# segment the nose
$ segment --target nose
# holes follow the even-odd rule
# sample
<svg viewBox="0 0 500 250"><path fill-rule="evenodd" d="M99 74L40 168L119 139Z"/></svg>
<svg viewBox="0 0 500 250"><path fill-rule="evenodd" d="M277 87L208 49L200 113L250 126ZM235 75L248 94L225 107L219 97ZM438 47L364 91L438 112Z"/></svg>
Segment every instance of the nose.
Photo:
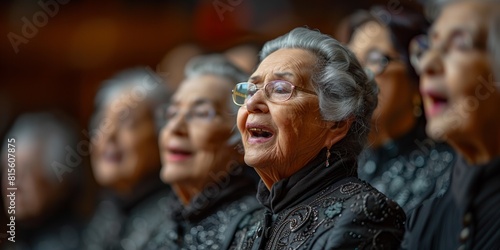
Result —
<svg viewBox="0 0 500 250"><path fill-rule="evenodd" d="M181 135L187 135L188 132L187 127L186 119L186 115L182 113L178 113L177 115L173 117L168 121L166 126L164 126L162 130L170 130L172 134Z"/></svg>
<svg viewBox="0 0 500 250"><path fill-rule="evenodd" d="M435 50L430 50L422 57L420 67L420 71L423 77L424 76L435 76L443 73L444 69L443 61L439 51Z"/></svg>
<svg viewBox="0 0 500 250"><path fill-rule="evenodd" d="M269 112L269 110L266 101L267 101L265 97L264 89L260 89L259 91L255 92L253 96L247 99L245 105L249 113L265 113Z"/></svg>
<svg viewBox="0 0 500 250"><path fill-rule="evenodd" d="M99 136L95 139L102 140L103 143L104 142L111 141L115 141L117 137L118 131L118 129L117 122L112 119L108 118L105 117L103 121L101 122L101 126L99 126L100 131L102 134L102 136Z"/></svg>

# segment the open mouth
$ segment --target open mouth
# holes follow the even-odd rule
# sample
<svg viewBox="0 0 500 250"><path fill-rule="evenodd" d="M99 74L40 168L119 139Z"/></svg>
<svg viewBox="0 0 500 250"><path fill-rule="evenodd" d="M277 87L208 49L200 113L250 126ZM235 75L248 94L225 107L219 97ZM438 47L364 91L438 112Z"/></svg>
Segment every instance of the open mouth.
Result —
<svg viewBox="0 0 500 250"><path fill-rule="evenodd" d="M103 155L104 160L107 162L116 164L122 161L123 156L124 155L119 152L114 150L106 150Z"/></svg>
<svg viewBox="0 0 500 250"><path fill-rule="evenodd" d="M267 130L260 128L249 128L248 130L250 133L252 137L263 138L269 138L273 136L273 133Z"/></svg>
<svg viewBox="0 0 500 250"><path fill-rule="evenodd" d="M249 144L250 143L263 143L269 141L274 135L274 131L264 126L251 124L247 124L247 131L249 132L250 136L248 139Z"/></svg>
<svg viewBox="0 0 500 250"><path fill-rule="evenodd" d="M171 161L176 162L185 160L189 158L193 155L193 152L192 152L188 150L177 148L169 148L168 151L167 157L168 161Z"/></svg>
<svg viewBox="0 0 500 250"><path fill-rule="evenodd" d="M425 101L427 115L430 117L434 116L441 112L444 108L448 106L448 98L444 95L436 92L428 91L429 92L425 93L426 99L426 103Z"/></svg>
<svg viewBox="0 0 500 250"><path fill-rule="evenodd" d="M443 105L448 103L448 102L447 98L441 95L433 93L429 93L429 98L431 98L432 102L439 105Z"/></svg>

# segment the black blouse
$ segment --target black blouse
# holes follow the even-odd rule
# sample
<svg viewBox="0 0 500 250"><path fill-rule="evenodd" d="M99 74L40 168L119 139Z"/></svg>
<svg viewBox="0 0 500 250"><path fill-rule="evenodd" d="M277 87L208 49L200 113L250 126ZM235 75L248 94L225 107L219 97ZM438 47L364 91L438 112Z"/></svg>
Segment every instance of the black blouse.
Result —
<svg viewBox="0 0 500 250"><path fill-rule="evenodd" d="M129 197L121 197L112 192L105 193L103 198L99 203L94 214L84 232L83 239L84 249L95 250L103 249L107 250L122 249L140 249L147 241L163 219L167 208L168 198L171 193L171 189L160 181L158 174L146 179L133 191Z"/></svg>
<svg viewBox="0 0 500 250"><path fill-rule="evenodd" d="M177 198L172 199L169 213L149 242L143 249L227 249L230 245L238 225L241 223L243 218L254 211L262 207L255 198L256 184L252 178L244 173L243 166L238 166L238 174L229 175L222 179L208 185L200 194L193 198L188 206L183 206Z"/></svg>
<svg viewBox="0 0 500 250"><path fill-rule="evenodd" d="M359 180L356 176L356 160L336 160L326 168L326 148L316 158L290 177L276 182L269 191L262 181L259 184L257 199L265 206L264 214L259 220L239 228L246 233L238 233L232 249L352 249L357 248L361 249L377 247L383 249L393 249L399 247L404 231L405 214L400 207L368 184Z"/></svg>
<svg viewBox="0 0 500 250"><path fill-rule="evenodd" d="M390 141L379 147L374 149L370 148L363 151L359 158L358 164L359 178L366 181L400 205L407 212L421 204L424 200L444 195L450 186L451 168L455 161L455 155L452 149L446 144L436 142L426 136L424 124L419 124L408 133L400 138Z"/></svg>
<svg viewBox="0 0 500 250"><path fill-rule="evenodd" d="M500 197L500 157L483 166L469 166L463 159L459 159L455 165L453 171L451 189L442 197L427 201L415 209L409 218L407 224L407 232L402 247L404 249L500 249L500 243Z"/></svg>

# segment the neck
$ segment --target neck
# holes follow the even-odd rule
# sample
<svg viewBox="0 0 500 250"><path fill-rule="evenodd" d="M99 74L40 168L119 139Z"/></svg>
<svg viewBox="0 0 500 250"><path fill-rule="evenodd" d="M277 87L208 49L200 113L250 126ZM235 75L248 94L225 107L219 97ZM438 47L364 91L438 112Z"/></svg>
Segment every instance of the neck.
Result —
<svg viewBox="0 0 500 250"><path fill-rule="evenodd" d="M192 198L202 192L201 188L195 187L193 185L173 184L172 183L172 188L183 205L186 206L191 202Z"/></svg>
<svg viewBox="0 0 500 250"><path fill-rule="evenodd" d="M322 148L319 152L313 153L308 153L309 157L296 157L290 160L290 164L279 163L272 165L268 165L264 167L254 168L257 173L269 191L272 187L276 182L277 182L283 179L288 178L296 173L316 159L319 161L318 157L320 157L322 162L326 160L326 148Z"/></svg>
<svg viewBox="0 0 500 250"><path fill-rule="evenodd" d="M126 180L115 183L111 188L112 192L120 198L120 199L129 200L130 198L149 190L148 189L158 186L159 183L161 183L158 174L154 172L144 176L140 179L133 181Z"/></svg>
<svg viewBox="0 0 500 250"><path fill-rule="evenodd" d="M393 119L389 121L385 122L379 122L373 121L371 130L368 138L370 147L376 148L381 146L389 141L400 137L404 135L410 131L416 124L417 120L415 116L411 112L407 112L406 114L398 119Z"/></svg>
<svg viewBox="0 0 500 250"><path fill-rule="evenodd" d="M256 173L257 173L269 191L273 185L275 183L280 180L280 176L273 172L264 171L260 169L255 168Z"/></svg>
<svg viewBox="0 0 500 250"><path fill-rule="evenodd" d="M485 164L489 162L500 155L500 132L497 127L497 130L496 134L492 135L492 131L496 130L483 129L484 133L481 133L481 135L470 135L466 136L467 139L461 141L457 140L455 141L449 140L450 145L455 149L462 155L469 165L480 165ZM471 138L473 140L467 140Z"/></svg>

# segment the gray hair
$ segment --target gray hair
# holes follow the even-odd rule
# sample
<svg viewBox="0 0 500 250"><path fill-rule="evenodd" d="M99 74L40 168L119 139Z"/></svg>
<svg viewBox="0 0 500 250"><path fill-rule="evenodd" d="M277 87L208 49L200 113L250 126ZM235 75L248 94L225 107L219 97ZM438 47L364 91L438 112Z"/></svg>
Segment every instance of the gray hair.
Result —
<svg viewBox="0 0 500 250"><path fill-rule="evenodd" d="M168 102L172 92L168 90L167 85L158 75L148 68L144 67L138 67L136 68L128 69L120 72L110 79L104 81L95 98L95 110L91 120L90 127L91 129L95 129L100 119L100 112L111 102L125 93L129 93L128 97L130 101L139 103L144 101L148 104L153 115L155 114L159 106ZM161 125L159 120L157 120L158 130Z"/></svg>
<svg viewBox="0 0 500 250"><path fill-rule="evenodd" d="M264 60L270 54L280 49L289 48L303 49L311 52L316 56L318 61L312 76L313 87L318 95L320 111L323 119L327 121L342 121L353 118L353 122L345 138L332 147L331 153L349 157L356 157L365 146L370 128L371 116L377 104L378 88L372 77L368 77L353 53L331 37L316 31L305 28L296 28L284 35L266 43L261 51L260 60Z"/></svg>
<svg viewBox="0 0 500 250"><path fill-rule="evenodd" d="M241 82L247 81L250 76L240 68L233 63L226 57L222 55L218 54L212 54L210 55L199 56L190 60L187 64L185 70L185 74L187 78L197 77L203 75L214 75L228 80L234 85ZM235 124L232 131L233 135L230 139L228 143L234 145L240 142L241 136L238 131ZM229 97L230 106L232 113L234 116L237 114L239 107L232 102ZM232 93L228 93L228 98L230 95Z"/></svg>
<svg viewBox="0 0 500 250"><path fill-rule="evenodd" d="M44 112L45 113L30 113L22 115L18 117L6 135L6 138L14 138L17 150L33 146L41 150L41 164L45 167L46 172L52 181L57 182L58 178L53 165L56 162L66 165L66 160L69 151L75 152L79 139L77 125L69 118L61 114ZM73 172L69 175L72 180L67 182L73 185L78 184L81 174L74 173L82 171L82 164L72 168ZM5 139L2 150L4 157L7 151L7 139ZM83 163L82 159L80 162Z"/></svg>
<svg viewBox="0 0 500 250"><path fill-rule="evenodd" d="M229 80L235 85L240 82L247 81L249 76L241 69L224 56L219 54L212 54L210 55L198 56L190 60L187 64L185 70L185 74L187 78L191 78L197 76L209 74L218 76Z"/></svg>

